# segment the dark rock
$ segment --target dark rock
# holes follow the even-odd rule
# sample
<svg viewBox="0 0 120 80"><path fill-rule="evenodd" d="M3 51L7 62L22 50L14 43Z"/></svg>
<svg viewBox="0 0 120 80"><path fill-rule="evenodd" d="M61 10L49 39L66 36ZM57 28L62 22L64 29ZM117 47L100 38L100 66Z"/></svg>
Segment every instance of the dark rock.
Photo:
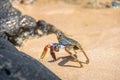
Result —
<svg viewBox="0 0 120 80"><path fill-rule="evenodd" d="M13 7L9 0L0 0L0 33L5 34L8 38L9 41L15 45L21 46L19 45L21 45L23 40L27 38L29 36L34 36L38 35L39 36L37 27L38 28L36 24L36 20L33 18L27 15L22 15L22 13L20 11ZM24 34L26 31L28 34L26 37ZM21 38L22 39L20 43L18 39L19 38Z"/></svg>
<svg viewBox="0 0 120 80"><path fill-rule="evenodd" d="M48 35L53 33L56 34L59 32L63 32L61 31L55 27L55 26L51 24L46 22L47 21L42 20L38 20L37 23L37 25L42 32L44 34L40 34L43 36L44 35Z"/></svg>
<svg viewBox="0 0 120 80"><path fill-rule="evenodd" d="M39 62L33 58L29 56L24 53L19 51L8 41L6 39L0 38L0 80L60 80L60 78L59 78L44 66Z"/></svg>
<svg viewBox="0 0 120 80"><path fill-rule="evenodd" d="M55 27L53 27L55 26L48 23L43 20L39 20L36 22L37 21L33 18L27 15L22 15L22 13L20 11L13 7L9 0L0 0L1 4L0 2L0 35L3 36L4 34L5 39L7 36L7 40L8 40L13 44L17 46L21 46L23 41L26 39L28 39L30 37L41 37L41 36L46 34L46 35L54 33L55 33L56 35L57 31L61 31ZM41 34L40 35L39 30L42 31L43 34Z"/></svg>

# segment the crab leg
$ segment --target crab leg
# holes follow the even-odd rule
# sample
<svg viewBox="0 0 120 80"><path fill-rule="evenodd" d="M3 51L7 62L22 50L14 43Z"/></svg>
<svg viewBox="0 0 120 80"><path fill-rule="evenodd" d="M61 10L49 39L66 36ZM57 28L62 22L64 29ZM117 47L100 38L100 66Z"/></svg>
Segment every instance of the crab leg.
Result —
<svg viewBox="0 0 120 80"><path fill-rule="evenodd" d="M82 62L77 59L78 58L74 56L69 50L69 48L65 47L65 51L69 53L71 57L73 57L77 63L78 62L80 65L80 67L83 67Z"/></svg>
<svg viewBox="0 0 120 80"><path fill-rule="evenodd" d="M56 55L55 55L53 46L50 46L50 53L53 59L56 60Z"/></svg>
<svg viewBox="0 0 120 80"><path fill-rule="evenodd" d="M48 50L49 47L50 49L50 45L49 45L45 46L45 47L43 51L41 57L40 55L40 59L43 59L45 56Z"/></svg>
<svg viewBox="0 0 120 80"><path fill-rule="evenodd" d="M85 56L87 60L86 61L85 63L88 64L89 63L89 59L86 54L86 53L81 46L80 44L79 47L82 52Z"/></svg>
<svg viewBox="0 0 120 80"><path fill-rule="evenodd" d="M40 55L40 59L43 59L45 56L48 50L49 47L50 49L50 53L53 59L56 60L56 57L54 51L54 47L52 45L48 44L47 47L46 45L43 51L41 57Z"/></svg>

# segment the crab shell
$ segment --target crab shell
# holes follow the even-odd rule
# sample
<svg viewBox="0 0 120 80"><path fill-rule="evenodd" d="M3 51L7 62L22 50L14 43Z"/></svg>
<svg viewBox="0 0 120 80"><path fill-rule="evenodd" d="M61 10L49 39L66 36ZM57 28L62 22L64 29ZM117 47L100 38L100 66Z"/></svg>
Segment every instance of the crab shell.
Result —
<svg viewBox="0 0 120 80"><path fill-rule="evenodd" d="M77 50L78 49L79 49L80 44L76 41L72 39L65 36L64 33L60 32L59 33L58 31L57 36L59 43L65 46L71 47Z"/></svg>

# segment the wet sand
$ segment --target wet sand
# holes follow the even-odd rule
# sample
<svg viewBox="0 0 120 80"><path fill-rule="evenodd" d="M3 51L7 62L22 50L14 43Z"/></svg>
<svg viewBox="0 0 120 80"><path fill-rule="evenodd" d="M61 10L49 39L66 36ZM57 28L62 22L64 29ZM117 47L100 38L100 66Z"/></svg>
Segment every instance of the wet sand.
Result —
<svg viewBox="0 0 120 80"><path fill-rule="evenodd" d="M85 66L82 68L78 68L79 64L74 62L74 61L64 56L68 56L68 55L64 50L56 53L56 57L60 59L55 62L50 62L52 59L48 50L48 53L43 60L40 60L43 64L57 75L63 80L119 80L120 78L119 73L120 75L120 61L119 63L120 57L120 14L120 9L112 9L114 8L108 9L84 9L77 6L62 3L58 3L56 6L54 3L48 4L43 5L43 4L36 3L33 5L26 5L28 6L20 5L14 5L25 14L29 15L33 17L37 20L42 19L54 25L59 29L66 33L67 35L76 40L82 45L88 56L90 60L90 62L87 66L87 64L82 64ZM46 36L45 36L41 38L37 39L38 38L26 40L21 48L17 48L20 50L24 52L38 60L42 52L44 47L49 43L53 43L57 42L56 36L54 34ZM65 57L66 58L61 58L61 57ZM81 55L81 54L82 53L78 54Z"/></svg>

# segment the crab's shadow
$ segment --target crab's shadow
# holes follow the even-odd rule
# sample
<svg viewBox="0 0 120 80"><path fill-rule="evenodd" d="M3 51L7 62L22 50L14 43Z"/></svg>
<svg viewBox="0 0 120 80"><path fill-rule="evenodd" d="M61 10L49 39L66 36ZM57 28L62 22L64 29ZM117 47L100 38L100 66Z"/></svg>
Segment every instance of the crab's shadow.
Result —
<svg viewBox="0 0 120 80"><path fill-rule="evenodd" d="M56 60L58 60L62 59L63 60L59 62L58 65L64 67L69 67L80 68L80 67L79 63L78 66L71 65L65 64L70 61L73 62L75 62L73 58L70 56L63 56L65 57L60 57ZM49 60L51 61L47 61L50 62L56 62L53 60ZM77 63L77 62L76 61L76 63Z"/></svg>

